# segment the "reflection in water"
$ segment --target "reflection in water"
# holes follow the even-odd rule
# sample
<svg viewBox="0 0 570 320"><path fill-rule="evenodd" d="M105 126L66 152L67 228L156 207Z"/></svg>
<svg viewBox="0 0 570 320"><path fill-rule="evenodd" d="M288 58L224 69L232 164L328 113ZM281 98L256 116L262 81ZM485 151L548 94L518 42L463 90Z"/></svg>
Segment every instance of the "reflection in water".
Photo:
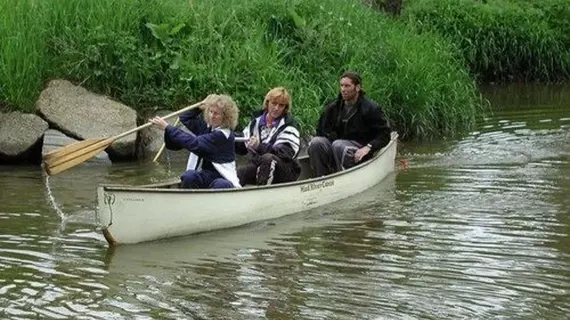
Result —
<svg viewBox="0 0 570 320"><path fill-rule="evenodd" d="M97 183L152 183L179 174L172 167L183 167L183 162L164 165L128 164L103 167L84 165L46 180L39 168L0 168L0 318L169 319L421 319L498 318L563 319L570 311L570 239L570 90L553 87L527 87L523 89L485 88L492 105L498 106L474 131L461 140L404 145L399 154L410 166L394 174L383 183L347 201L324 208L275 220L204 234L109 249L99 233L93 216ZM55 202L45 201L49 189Z"/></svg>

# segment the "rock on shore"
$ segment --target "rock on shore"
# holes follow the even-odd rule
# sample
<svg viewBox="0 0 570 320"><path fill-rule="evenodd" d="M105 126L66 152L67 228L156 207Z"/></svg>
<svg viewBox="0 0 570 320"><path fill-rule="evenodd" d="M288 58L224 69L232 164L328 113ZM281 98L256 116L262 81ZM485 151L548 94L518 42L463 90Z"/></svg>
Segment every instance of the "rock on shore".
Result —
<svg viewBox="0 0 570 320"><path fill-rule="evenodd" d="M12 112L8 113L0 113L0 163L34 163L38 164L41 163L41 154L42 140L44 133L48 128L48 123L35 114L27 114L19 112Z"/></svg>
<svg viewBox="0 0 570 320"><path fill-rule="evenodd" d="M36 104L38 113L49 123L50 127L58 130L73 138L81 140L91 138L105 138L117 135L137 127L136 119L137 115L135 110L125 105L115 101L105 96L93 93L66 80L52 80L42 92ZM135 158L135 145L138 134L134 133L115 142L107 151L112 160L126 160Z"/></svg>

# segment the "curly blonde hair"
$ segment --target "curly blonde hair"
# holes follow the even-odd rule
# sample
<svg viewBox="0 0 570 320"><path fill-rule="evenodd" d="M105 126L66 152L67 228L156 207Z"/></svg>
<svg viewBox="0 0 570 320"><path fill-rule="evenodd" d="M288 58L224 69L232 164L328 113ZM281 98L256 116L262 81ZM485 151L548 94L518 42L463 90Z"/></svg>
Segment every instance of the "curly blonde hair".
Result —
<svg viewBox="0 0 570 320"><path fill-rule="evenodd" d="M266 95L264 99L263 106L263 110L267 110L269 102L272 102L280 104L286 105L283 115L290 111L291 107L291 97L288 91L283 87L277 87L270 90Z"/></svg>
<svg viewBox="0 0 570 320"><path fill-rule="evenodd" d="M211 124L211 119L208 110L211 107L216 106L220 108L222 115L222 122L220 126L222 128L228 128L234 131L238 123L239 115L239 110L236 103L229 95L225 95L211 94L205 99L203 103L204 109L204 118L207 124Z"/></svg>

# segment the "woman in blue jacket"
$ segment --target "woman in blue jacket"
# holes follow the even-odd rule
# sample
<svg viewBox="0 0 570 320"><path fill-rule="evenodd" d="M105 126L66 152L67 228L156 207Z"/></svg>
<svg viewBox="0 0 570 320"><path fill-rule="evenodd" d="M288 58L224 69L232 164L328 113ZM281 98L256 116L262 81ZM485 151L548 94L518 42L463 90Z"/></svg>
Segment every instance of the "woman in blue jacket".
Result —
<svg viewBox="0 0 570 320"><path fill-rule="evenodd" d="M230 96L213 94L208 96L204 101L201 106L196 109L188 111L180 116L180 120L191 132L189 133L170 125L160 117L154 117L150 121L165 132L164 136L166 148L173 150L184 148L188 149L191 153L189 158L187 170L181 176L182 188L211 188L215 189L241 187L237 176L235 160L235 135L234 130L237 125L239 111L236 104Z"/></svg>

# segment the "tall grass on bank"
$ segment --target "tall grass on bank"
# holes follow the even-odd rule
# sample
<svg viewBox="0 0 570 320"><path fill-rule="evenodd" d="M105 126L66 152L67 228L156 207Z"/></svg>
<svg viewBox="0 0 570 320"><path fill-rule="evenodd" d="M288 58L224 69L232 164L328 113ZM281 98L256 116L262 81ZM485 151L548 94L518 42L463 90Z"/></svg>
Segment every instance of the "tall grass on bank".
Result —
<svg viewBox="0 0 570 320"><path fill-rule="evenodd" d="M0 4L0 105L4 109L19 109L30 110L33 106L35 97L42 86L42 82L46 75L46 69L49 64L46 60L45 25L43 18L43 11L38 1L2 0Z"/></svg>
<svg viewBox="0 0 570 320"><path fill-rule="evenodd" d="M411 25L422 31L436 31L448 38L460 48L473 74L483 81L562 81L570 78L570 0L543 0L539 1L501 0L476 1L470 0L411 0L406 3L405 13Z"/></svg>
<svg viewBox="0 0 570 320"><path fill-rule="evenodd" d="M24 22L38 31L29 34L31 39L12 49L0 44L2 52L10 51L12 56L27 62L37 55L35 74L8 66L2 72L15 78L9 83L2 78L0 99L21 110L32 111L32 105L21 101L33 101L42 89L38 84L48 79L58 77L70 79L94 91L110 95L140 111L157 106L173 108L198 100L213 92L227 92L236 99L241 110L242 124L246 121L251 111L260 107L264 95L271 87L286 86L293 93L293 112L299 120L303 134L311 133L325 101L335 98L338 92L338 77L345 69L355 69L363 74L365 89L370 97L383 105L394 127L405 137L428 138L456 133L471 126L481 105L474 85L457 50L445 40L435 33L416 34L400 22L385 18L356 1L322 0L275 1L271 0L195 0L102 0L95 2L88 0L53 0L47 5L39 6L38 19ZM12 19L7 33L22 27L19 20ZM24 82L29 85L19 96L13 93ZM0 16L14 15L14 11L7 7ZM35 0L19 0L31 4Z"/></svg>

